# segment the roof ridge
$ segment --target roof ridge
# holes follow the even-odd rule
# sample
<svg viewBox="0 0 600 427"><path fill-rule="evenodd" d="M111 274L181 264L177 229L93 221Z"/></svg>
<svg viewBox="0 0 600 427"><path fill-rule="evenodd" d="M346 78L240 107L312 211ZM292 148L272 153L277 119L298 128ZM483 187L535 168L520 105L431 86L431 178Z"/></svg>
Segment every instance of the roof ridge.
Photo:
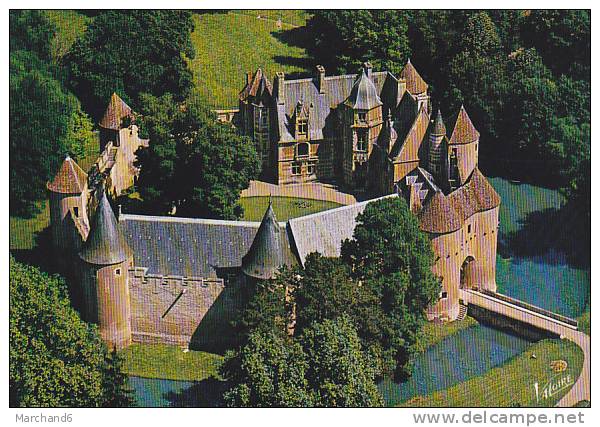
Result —
<svg viewBox="0 0 600 427"><path fill-rule="evenodd" d="M303 216L289 219L287 223L296 222L299 220L305 220L303 219L313 218L334 212L336 212L353 208L365 205L374 201L381 200L387 198L393 197L397 197L396 193L391 194L379 197L348 205L341 206L326 210L321 211Z"/></svg>
<svg viewBox="0 0 600 427"><path fill-rule="evenodd" d="M121 214L119 217L119 221L135 220L140 221L173 223L192 224L224 225L233 226L259 227L262 222L250 221L223 220L202 218L193 218L169 216L158 216L134 214Z"/></svg>

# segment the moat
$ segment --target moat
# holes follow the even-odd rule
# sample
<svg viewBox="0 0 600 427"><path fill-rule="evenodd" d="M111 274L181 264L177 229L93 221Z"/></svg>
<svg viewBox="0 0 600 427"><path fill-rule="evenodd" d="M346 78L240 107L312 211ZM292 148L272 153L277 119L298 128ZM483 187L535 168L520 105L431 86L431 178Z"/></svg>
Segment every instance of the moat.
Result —
<svg viewBox="0 0 600 427"><path fill-rule="evenodd" d="M500 178L493 178L489 180L502 198L500 217L500 245L497 266L497 277L498 291L525 301L567 316L576 317L582 314L587 304L590 286L590 268L573 265L565 253L555 247L553 239L565 230L543 216L560 205L562 198L558 192L525 184L516 184ZM523 352L530 343L526 339L484 326L476 326L461 331L437 343L416 358L413 376L406 382L397 384L387 379L378 384L387 405L393 406L418 395L423 395L443 389L477 376ZM213 406L218 403L221 385L216 381L207 380L200 383L131 377L131 382L138 406ZM525 239L529 242L526 248L522 248Z"/></svg>

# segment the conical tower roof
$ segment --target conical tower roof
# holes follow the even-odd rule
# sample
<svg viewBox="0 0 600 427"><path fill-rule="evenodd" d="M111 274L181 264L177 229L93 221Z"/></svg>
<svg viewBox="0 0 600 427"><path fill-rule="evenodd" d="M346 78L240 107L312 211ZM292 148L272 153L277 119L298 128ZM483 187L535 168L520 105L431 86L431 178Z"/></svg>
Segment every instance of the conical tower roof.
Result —
<svg viewBox="0 0 600 427"><path fill-rule="evenodd" d="M242 271L247 275L259 279L268 279L273 277L279 267L286 265L292 265L293 261L293 257L283 230L282 230L277 221L270 202L259 227L257 233L249 250L242 260Z"/></svg>
<svg viewBox="0 0 600 427"><path fill-rule="evenodd" d="M58 172L53 179L47 183L47 189L55 193L72 194L81 194L84 190L87 180L87 174L78 166L76 162L67 155L64 160Z"/></svg>
<svg viewBox="0 0 600 427"><path fill-rule="evenodd" d="M455 231L461 228L462 224L462 220L445 195L440 190L433 195L429 201L423 208L418 215L421 230L431 233L447 233Z"/></svg>
<svg viewBox="0 0 600 427"><path fill-rule="evenodd" d="M427 83L423 79L412 64L409 59L400 74L400 77L406 79L406 87L409 92L414 95L426 92L428 87Z"/></svg>
<svg viewBox="0 0 600 427"><path fill-rule="evenodd" d="M102 191L102 195L98 206L88 238L79 253L79 257L83 260L91 264L102 265L108 265L120 263L131 257L132 252L121 232L114 214L104 191Z"/></svg>
<svg viewBox="0 0 600 427"><path fill-rule="evenodd" d="M464 107L462 105L454 121L452 133L449 139L449 144L465 144L473 142L478 139L480 135L471 120Z"/></svg>
<svg viewBox="0 0 600 427"><path fill-rule="evenodd" d="M446 129L445 125L443 121L441 110L438 109L437 115L434 124L432 132L433 135L446 135Z"/></svg>
<svg viewBox="0 0 600 427"><path fill-rule="evenodd" d="M120 130L122 119L126 117L132 117L133 113L132 109L115 93L113 93L103 117L99 124L102 128L116 130Z"/></svg>
<svg viewBox="0 0 600 427"><path fill-rule="evenodd" d="M351 92L349 96L344 103L346 105L354 109L369 110L383 104L377 92L377 90L372 80L368 77L363 69L360 75L353 85Z"/></svg>

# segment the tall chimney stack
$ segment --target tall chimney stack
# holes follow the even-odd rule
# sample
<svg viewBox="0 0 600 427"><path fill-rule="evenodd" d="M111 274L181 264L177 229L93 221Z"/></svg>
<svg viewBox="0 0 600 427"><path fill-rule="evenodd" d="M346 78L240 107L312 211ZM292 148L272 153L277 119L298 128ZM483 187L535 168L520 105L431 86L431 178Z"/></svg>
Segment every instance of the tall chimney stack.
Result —
<svg viewBox="0 0 600 427"><path fill-rule="evenodd" d="M325 76L325 68L321 65L317 65L316 68L317 88L321 94L325 93L325 82L324 84Z"/></svg>
<svg viewBox="0 0 600 427"><path fill-rule="evenodd" d="M275 78L277 103L279 104L283 104L285 103L284 94L284 88L285 76L284 72L277 72Z"/></svg>

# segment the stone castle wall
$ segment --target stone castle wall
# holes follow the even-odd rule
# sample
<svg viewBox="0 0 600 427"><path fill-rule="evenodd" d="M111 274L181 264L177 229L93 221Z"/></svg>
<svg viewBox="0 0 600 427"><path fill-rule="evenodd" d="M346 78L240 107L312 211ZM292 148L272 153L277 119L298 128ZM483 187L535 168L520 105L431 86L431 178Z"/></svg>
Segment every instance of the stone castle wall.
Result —
<svg viewBox="0 0 600 427"><path fill-rule="evenodd" d="M233 337L230 323L233 319L242 300L241 289L241 280L237 277L227 281L220 278L209 278L151 275L146 275L144 268L137 267L129 270L129 285L131 305L131 325L133 341L141 343L164 343L190 346L190 348L209 350L217 350Z"/></svg>

